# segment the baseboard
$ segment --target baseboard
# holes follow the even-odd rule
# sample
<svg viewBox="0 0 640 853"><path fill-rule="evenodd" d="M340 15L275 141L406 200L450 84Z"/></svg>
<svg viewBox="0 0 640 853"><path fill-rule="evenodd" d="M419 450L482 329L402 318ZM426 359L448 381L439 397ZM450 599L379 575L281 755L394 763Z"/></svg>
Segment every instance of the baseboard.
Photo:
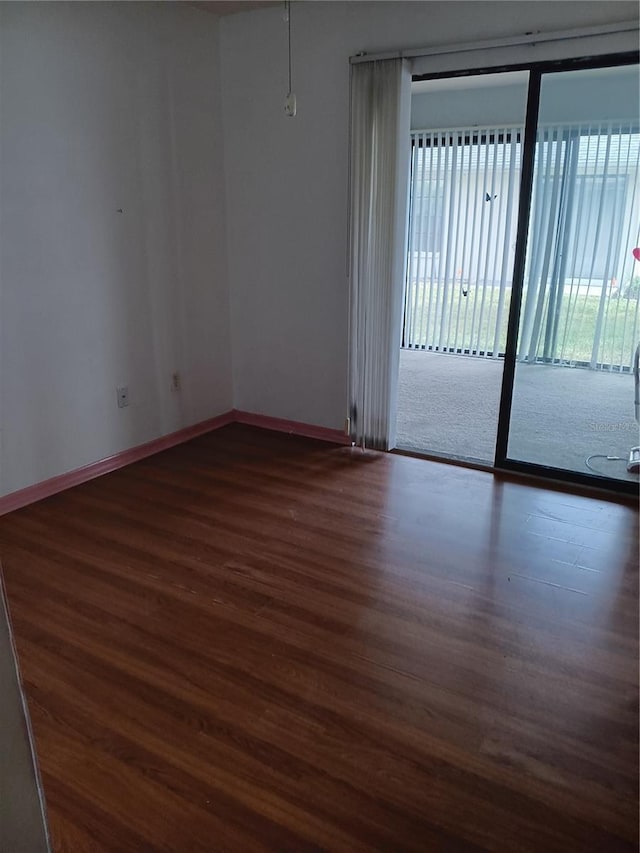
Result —
<svg viewBox="0 0 640 853"><path fill-rule="evenodd" d="M298 435L304 437L317 439L337 444L346 445L351 443L351 439L340 430L327 428L305 423L283 419L233 409L233 416L235 422L264 429Z"/></svg>
<svg viewBox="0 0 640 853"><path fill-rule="evenodd" d="M105 474L180 444L234 422L340 444L349 444L351 440L340 431L308 424L260 415L236 410L232 410L221 415L182 429L146 443L17 491L0 498L0 516L8 513Z"/></svg>
<svg viewBox="0 0 640 853"><path fill-rule="evenodd" d="M206 420L151 441L73 470L63 474L14 492L0 498L0 516L52 495L165 450L233 422L234 418L233 412L230 411L219 416Z"/></svg>

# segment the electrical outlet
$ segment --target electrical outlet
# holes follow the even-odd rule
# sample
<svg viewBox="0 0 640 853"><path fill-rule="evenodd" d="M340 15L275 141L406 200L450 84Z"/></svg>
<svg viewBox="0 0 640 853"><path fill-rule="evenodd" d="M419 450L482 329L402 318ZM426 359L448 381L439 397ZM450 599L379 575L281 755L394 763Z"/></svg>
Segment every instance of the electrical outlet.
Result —
<svg viewBox="0 0 640 853"><path fill-rule="evenodd" d="M120 386L116 388L117 394L117 404L119 408L127 407L129 404L129 395L128 386Z"/></svg>
<svg viewBox="0 0 640 853"><path fill-rule="evenodd" d="M171 381L171 390L175 392L179 391L181 386L181 381L179 371L172 372Z"/></svg>

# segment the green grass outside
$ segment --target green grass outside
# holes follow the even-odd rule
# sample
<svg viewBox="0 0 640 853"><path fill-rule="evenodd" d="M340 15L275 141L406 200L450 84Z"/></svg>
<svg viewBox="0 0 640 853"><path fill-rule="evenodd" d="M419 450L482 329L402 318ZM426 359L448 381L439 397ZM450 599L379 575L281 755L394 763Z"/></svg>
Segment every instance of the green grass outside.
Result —
<svg viewBox="0 0 640 853"><path fill-rule="evenodd" d="M405 339L437 347L468 350L494 351L496 322L500 310L497 341L498 352L504 352L505 347L511 289L504 289L501 310L499 288L466 286L466 297L459 282L445 290L443 284L418 282L411 287L408 296L414 321L405 332ZM580 295L569 298L569 288L567 288L560 315L557 355L568 361L590 361L598 314L600 299L597 295ZM605 308L606 314L598 357L599 362L629 366L640 335L639 299L609 298Z"/></svg>

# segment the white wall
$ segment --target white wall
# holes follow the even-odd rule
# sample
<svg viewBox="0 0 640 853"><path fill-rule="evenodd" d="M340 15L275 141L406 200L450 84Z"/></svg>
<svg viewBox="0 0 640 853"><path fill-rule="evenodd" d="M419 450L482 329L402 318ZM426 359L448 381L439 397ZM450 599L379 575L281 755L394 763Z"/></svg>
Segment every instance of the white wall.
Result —
<svg viewBox="0 0 640 853"><path fill-rule="evenodd" d="M180 3L1 3L0 20L0 495L27 486L228 410L232 403L219 70L218 24L215 17ZM129 384L130 407L117 409L115 387ZM171 372L181 373L182 390L170 391Z"/></svg>
<svg viewBox="0 0 640 853"><path fill-rule="evenodd" d="M363 50L368 52L444 44L637 18L636 3L612 2L309 2L292 4L294 86L298 99L298 116L293 119L284 116L283 105L287 86L286 31L280 7L228 17L221 24L223 106L235 404L238 408L340 429L346 410L348 293L346 273L347 187L349 56Z"/></svg>

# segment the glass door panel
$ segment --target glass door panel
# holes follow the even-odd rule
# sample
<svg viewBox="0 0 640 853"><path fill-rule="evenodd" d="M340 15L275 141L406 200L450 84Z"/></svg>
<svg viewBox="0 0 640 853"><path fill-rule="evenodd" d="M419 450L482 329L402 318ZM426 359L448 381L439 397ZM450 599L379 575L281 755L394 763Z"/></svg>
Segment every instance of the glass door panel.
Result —
<svg viewBox="0 0 640 853"><path fill-rule="evenodd" d="M398 386L396 439L399 447L444 457L491 463L494 457L515 254L522 152L529 71L517 71L414 82L412 89L411 164L407 268Z"/></svg>
<svg viewBox="0 0 640 853"><path fill-rule="evenodd" d="M634 358L640 339L640 149L638 65L543 73L541 83L530 216L507 450L507 459L592 476L637 481L638 475L627 470L630 451L639 442L634 403Z"/></svg>

